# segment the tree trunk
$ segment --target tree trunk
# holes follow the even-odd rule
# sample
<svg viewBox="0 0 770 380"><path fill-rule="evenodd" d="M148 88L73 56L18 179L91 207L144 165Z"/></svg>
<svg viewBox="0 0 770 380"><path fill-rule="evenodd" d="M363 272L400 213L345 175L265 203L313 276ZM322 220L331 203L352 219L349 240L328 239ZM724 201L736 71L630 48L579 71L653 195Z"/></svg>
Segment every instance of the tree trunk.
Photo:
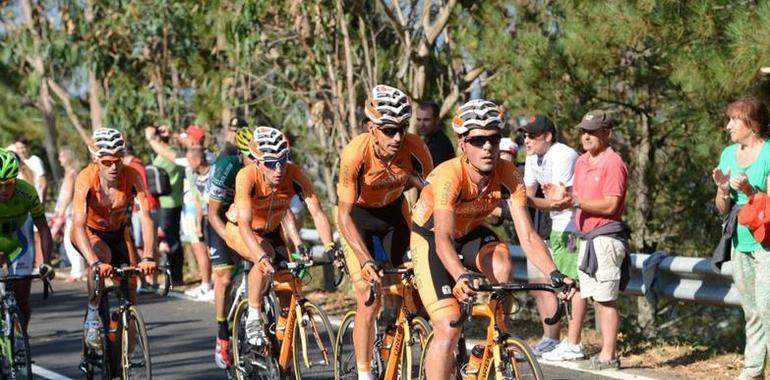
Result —
<svg viewBox="0 0 770 380"><path fill-rule="evenodd" d="M650 215L651 207L650 191L648 180L648 173L650 165L651 141L651 130L649 118L646 114L641 113L639 119L639 138L636 144L632 149L634 160L631 171L629 187L635 189L634 213L631 219L632 223L632 241L637 249L644 251L650 248L649 243L646 239L648 235L647 221Z"/></svg>
<svg viewBox="0 0 770 380"><path fill-rule="evenodd" d="M103 128L103 114L100 102L101 98L101 89L100 82L97 78L95 73L93 70L89 70L89 104L91 124L92 129Z"/></svg>
<svg viewBox="0 0 770 380"><path fill-rule="evenodd" d="M347 102L347 117L350 130L354 130L357 128L354 85L352 57L350 47L350 39L348 31L347 23L343 9L342 0L337 0L336 2L337 14L343 38L343 42L345 63Z"/></svg>
<svg viewBox="0 0 770 380"><path fill-rule="evenodd" d="M41 84L39 95L39 104L45 120L44 135L44 144L50 165L54 183L60 183L62 176L61 169L58 164L58 151L57 142L56 121L47 81L43 77Z"/></svg>

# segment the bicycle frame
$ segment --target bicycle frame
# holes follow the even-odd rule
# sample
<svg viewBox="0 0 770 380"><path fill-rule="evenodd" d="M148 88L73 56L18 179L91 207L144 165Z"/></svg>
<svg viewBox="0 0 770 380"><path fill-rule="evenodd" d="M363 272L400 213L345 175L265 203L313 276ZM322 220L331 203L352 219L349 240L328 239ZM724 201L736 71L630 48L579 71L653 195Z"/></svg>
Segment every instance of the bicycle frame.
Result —
<svg viewBox="0 0 770 380"><path fill-rule="evenodd" d="M297 320L301 320L304 316L303 305L306 299L302 291L302 280L292 274L292 269L277 271L272 281L272 287L276 294L281 293L290 293L291 297L288 307L288 313L284 327L283 338L278 359L278 363L283 372L287 372L291 363L294 340L294 325ZM299 323L301 348L304 354L305 366L311 367L308 361L307 348L307 343L304 331L307 327L304 323ZM324 359L330 363L329 350L325 347L321 347ZM314 335L319 342L323 341L318 334L317 326L311 326ZM311 319L311 323L316 323Z"/></svg>
<svg viewBox="0 0 770 380"><path fill-rule="evenodd" d="M2 333L2 339L0 339L0 355L6 358L11 366L15 366L13 350L13 343L10 339L13 327L10 314L7 311L17 306L17 303L13 287L8 287L6 283L17 281L37 279L43 279L44 285L44 299L47 299L51 286L48 279L42 277L38 274L32 274L30 275L11 275L0 278L0 312L2 315L0 330ZM21 321L22 324L26 322Z"/></svg>
<svg viewBox="0 0 770 380"><path fill-rule="evenodd" d="M400 275L400 281L390 285L382 290L382 294L398 297L402 299L397 318L394 324L396 329L392 341L391 346L388 350L388 359L384 369L384 373L381 378L385 380L394 380L398 378L399 374L399 363L402 354L405 348L403 343L412 340L412 333L410 324L421 308L418 304L418 298L415 287L412 282L413 272L411 268L394 268L382 270L385 275ZM379 285L375 283L371 285L369 297L365 303L368 306L374 303L376 297L379 292ZM375 355L379 355L379 351L382 347L383 342L381 338L377 337L374 343Z"/></svg>
<svg viewBox="0 0 770 380"><path fill-rule="evenodd" d="M549 291L555 293L560 291L568 292L570 287L563 288L542 284L524 284L510 283L505 284L481 285L476 291L492 292L489 302L485 304L475 304L473 297L468 304L463 305L461 316L457 321L450 322L451 326L456 327L473 317L482 317L488 320L487 332L482 359L479 365L477 373L467 373L466 380L487 379L490 371L494 371L496 380L503 380L501 344L510 336L505 325L502 304L508 293L524 291ZM569 301L559 300L555 315L545 319L546 324L557 324L566 309L567 317L571 314ZM465 352L464 344L458 348L461 352ZM464 343L464 338L459 340Z"/></svg>

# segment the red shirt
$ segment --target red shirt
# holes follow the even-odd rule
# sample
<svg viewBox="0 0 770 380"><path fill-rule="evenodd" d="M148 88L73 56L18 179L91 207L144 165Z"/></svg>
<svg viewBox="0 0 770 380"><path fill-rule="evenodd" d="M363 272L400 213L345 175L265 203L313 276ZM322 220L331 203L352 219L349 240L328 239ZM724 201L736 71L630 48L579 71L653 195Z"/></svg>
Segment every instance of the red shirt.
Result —
<svg viewBox="0 0 770 380"><path fill-rule="evenodd" d="M625 200L627 187L628 171L626 166L622 159L613 149L608 147L593 165L589 163L590 153L585 153L579 157L575 163L573 189L580 201L600 200L607 196L619 196L621 203L616 212L611 216L595 215L580 209L576 212L576 223L581 232L586 233L613 220L621 220L625 207Z"/></svg>
<svg viewBox="0 0 770 380"><path fill-rule="evenodd" d="M147 188L147 177L146 170L141 160L135 156L133 156L127 165L137 170L139 173L144 183L145 188ZM157 210L160 206L158 199L147 190L146 195L150 210ZM138 207L139 206L135 205L133 211L134 212L138 211Z"/></svg>

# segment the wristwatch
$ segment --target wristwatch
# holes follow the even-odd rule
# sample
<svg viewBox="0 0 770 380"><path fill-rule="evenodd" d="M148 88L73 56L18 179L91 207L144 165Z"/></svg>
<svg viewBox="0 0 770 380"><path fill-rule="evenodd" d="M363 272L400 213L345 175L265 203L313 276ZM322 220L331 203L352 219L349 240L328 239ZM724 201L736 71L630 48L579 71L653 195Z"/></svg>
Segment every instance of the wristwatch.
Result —
<svg viewBox="0 0 770 380"><path fill-rule="evenodd" d="M579 209L581 204L580 205L580 200L577 198L573 198L572 203L572 208L575 209Z"/></svg>

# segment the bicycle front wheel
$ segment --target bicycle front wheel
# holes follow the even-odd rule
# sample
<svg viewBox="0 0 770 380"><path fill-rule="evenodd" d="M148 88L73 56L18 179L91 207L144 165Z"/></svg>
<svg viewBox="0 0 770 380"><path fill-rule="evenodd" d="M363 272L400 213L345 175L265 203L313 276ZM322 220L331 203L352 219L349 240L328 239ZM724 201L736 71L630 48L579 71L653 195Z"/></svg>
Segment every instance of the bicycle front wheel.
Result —
<svg viewBox="0 0 770 380"><path fill-rule="evenodd" d="M23 326L23 318L18 307L13 307L8 310L8 314L11 325L9 340L11 345L12 359L10 361L11 379L32 379L31 360L28 337L24 331Z"/></svg>
<svg viewBox="0 0 770 380"><path fill-rule="evenodd" d="M121 371L123 379L152 379L150 348L145 325L143 318L136 306L132 305L127 308L123 314L121 333Z"/></svg>
<svg viewBox="0 0 770 380"><path fill-rule="evenodd" d="M281 377L280 369L277 361L273 356L273 351L276 347L272 337L266 347L254 347L249 344L246 333L246 322L248 314L248 299L243 299L236 307L232 323L232 348L234 375L237 380L276 379Z"/></svg>
<svg viewBox="0 0 770 380"><path fill-rule="evenodd" d="M422 361L423 353L427 346L429 336L431 336L432 330L429 323L423 317L415 317L410 322L410 329L411 335L409 339L404 341L404 350L402 351L401 370L401 379L420 379L422 371Z"/></svg>
<svg viewBox="0 0 770 380"><path fill-rule="evenodd" d="M353 330L356 313L354 310L346 314L342 320L340 327L337 333L336 342L334 348L334 378L338 380L354 380L358 378L355 354L353 347Z"/></svg>
<svg viewBox="0 0 770 380"><path fill-rule="evenodd" d="M528 380L542 380L544 377L540 366L534 355L526 342L518 338L510 337L505 340L501 347L502 371L503 377L507 379Z"/></svg>
<svg viewBox="0 0 770 380"><path fill-rule="evenodd" d="M334 351L335 341L334 332L325 312L312 302L307 301L302 304L302 316L295 319L293 342L293 365L296 379L313 377L318 378L332 378L334 371Z"/></svg>

